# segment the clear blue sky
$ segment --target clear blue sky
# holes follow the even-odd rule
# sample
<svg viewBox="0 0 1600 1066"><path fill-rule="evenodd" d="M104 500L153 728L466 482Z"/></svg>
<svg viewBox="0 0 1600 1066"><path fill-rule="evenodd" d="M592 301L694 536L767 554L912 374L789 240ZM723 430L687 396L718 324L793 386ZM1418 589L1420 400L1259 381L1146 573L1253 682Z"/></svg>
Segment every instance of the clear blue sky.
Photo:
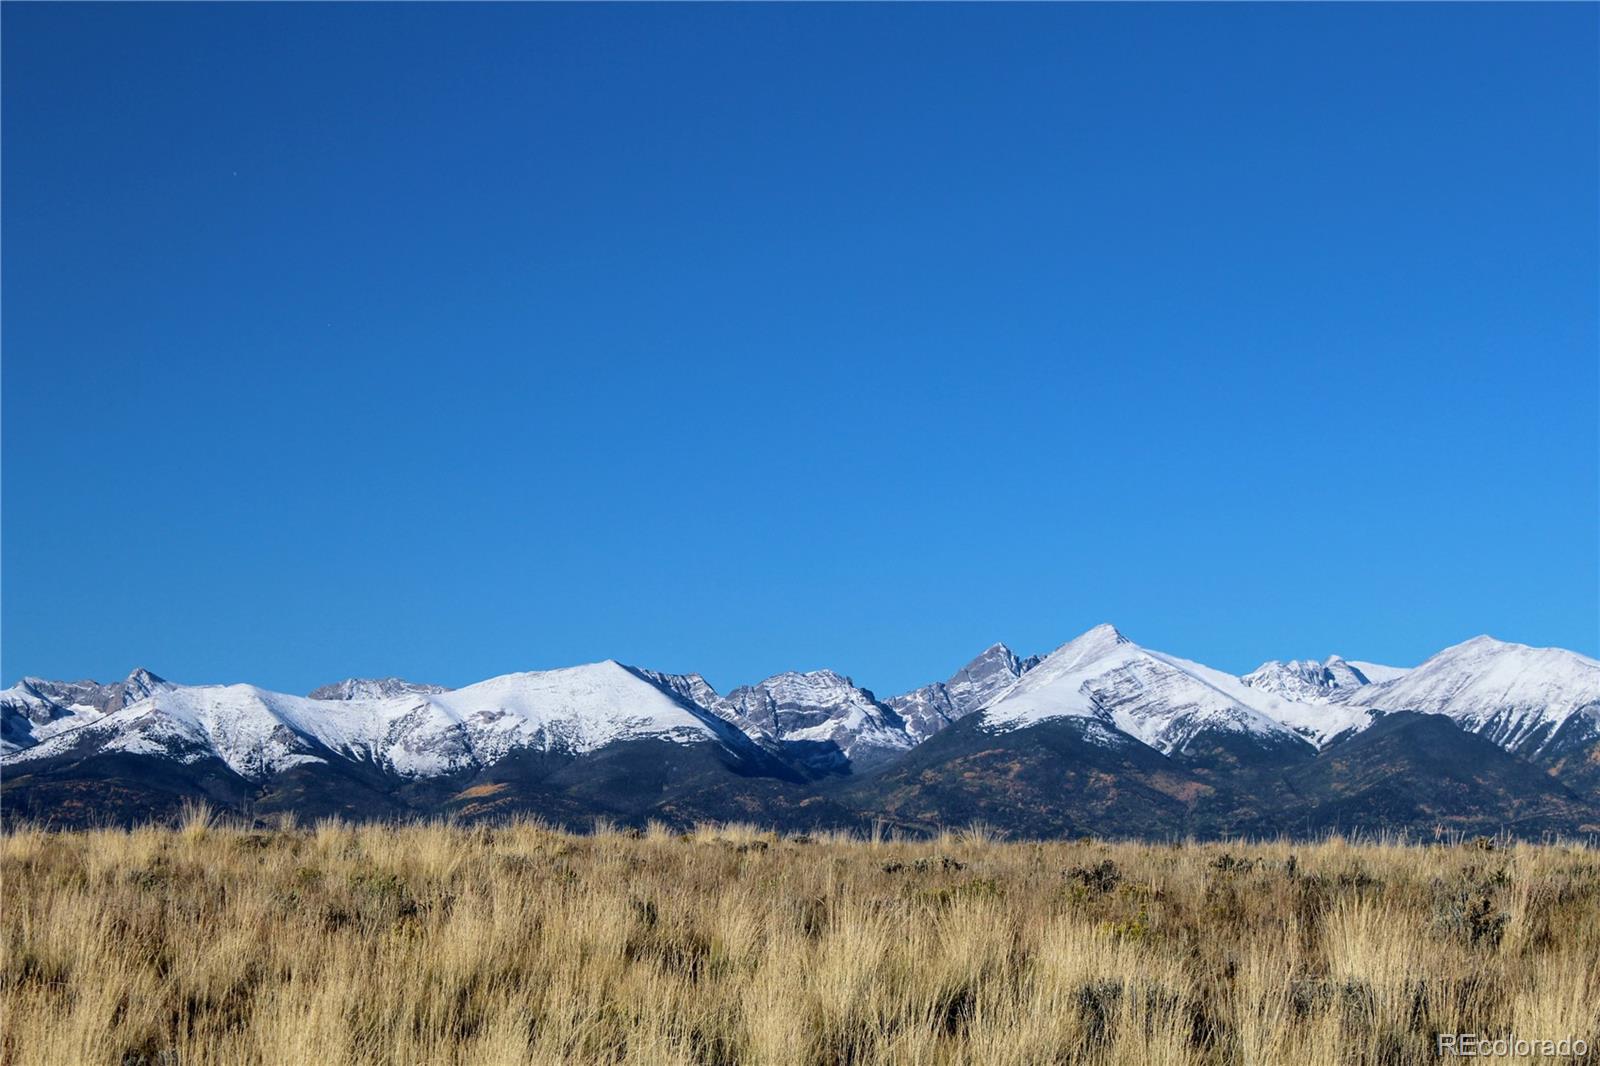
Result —
<svg viewBox="0 0 1600 1066"><path fill-rule="evenodd" d="M1597 6L427 6L6 4L3 13L3 675L118 677L138 663L181 681L250 681L298 692L345 675L399 674L445 683L604 658L705 674L722 689L785 668L835 667L884 694L943 676L993 639L1042 651L1105 619L1145 644L1241 671L1268 657L1343 655L1408 664L1475 633L1600 653Z"/></svg>

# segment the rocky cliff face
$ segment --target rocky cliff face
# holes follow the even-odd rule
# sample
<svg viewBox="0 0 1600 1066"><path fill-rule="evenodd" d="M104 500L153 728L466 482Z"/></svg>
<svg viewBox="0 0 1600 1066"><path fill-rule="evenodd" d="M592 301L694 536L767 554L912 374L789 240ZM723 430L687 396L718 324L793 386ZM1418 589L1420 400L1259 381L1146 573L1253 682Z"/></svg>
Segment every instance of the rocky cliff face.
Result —
<svg viewBox="0 0 1600 1066"><path fill-rule="evenodd" d="M0 752L8 753L28 748L56 734L86 724L144 698L167 683L146 669L137 668L122 681L104 684L91 680L64 682L28 677L18 684L0 693Z"/></svg>
<svg viewBox="0 0 1600 1066"><path fill-rule="evenodd" d="M916 743L899 715L849 678L828 669L806 672L787 672L731 691L721 701L725 716L753 733L774 738L797 759L813 770L867 768L908 749Z"/></svg>
<svg viewBox="0 0 1600 1066"><path fill-rule="evenodd" d="M1041 660L1037 656L1021 659L1003 643L996 643L985 650L945 681L933 683L885 701L903 720L908 734L919 743L955 721L980 709L1014 683Z"/></svg>
<svg viewBox="0 0 1600 1066"><path fill-rule="evenodd" d="M1320 663L1314 660L1269 661L1241 678L1246 685L1287 699L1305 703L1322 703L1372 682L1365 673L1335 654Z"/></svg>
<svg viewBox="0 0 1600 1066"><path fill-rule="evenodd" d="M391 677L380 679L351 678L317 688L307 695L309 699L320 700L345 701L383 699L398 696L435 694L450 691L442 686L411 682L400 678Z"/></svg>

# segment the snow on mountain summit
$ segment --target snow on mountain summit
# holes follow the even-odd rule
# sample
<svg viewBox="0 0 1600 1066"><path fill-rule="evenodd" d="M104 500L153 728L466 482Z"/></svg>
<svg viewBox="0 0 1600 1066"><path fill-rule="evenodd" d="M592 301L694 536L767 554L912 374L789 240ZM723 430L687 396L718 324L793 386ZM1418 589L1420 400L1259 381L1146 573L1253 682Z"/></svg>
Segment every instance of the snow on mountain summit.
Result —
<svg viewBox="0 0 1600 1066"><path fill-rule="evenodd" d="M849 678L829 669L802 672L788 671L730 691L722 702L727 715L782 743L802 756L802 760L822 768L841 759L864 766L910 748L915 742L906 731L899 715ZM803 757L807 748L815 754L810 758Z"/></svg>
<svg viewBox="0 0 1600 1066"><path fill-rule="evenodd" d="M584 666L503 676L427 698L457 716L469 731L481 762L491 762L517 746L587 752L617 740L651 736L687 742L714 741L725 744L741 735L725 723L694 709L613 659Z"/></svg>
<svg viewBox="0 0 1600 1066"><path fill-rule="evenodd" d="M419 694L435 694L449 691L445 686L411 682L396 676L378 679L360 678L350 678L315 689L308 694L308 698L316 700L334 700L345 701L362 699L367 700Z"/></svg>
<svg viewBox="0 0 1600 1066"><path fill-rule="evenodd" d="M998 729L1014 729L1060 716L1096 719L1168 754L1182 750L1204 732L1247 734L1271 743L1303 741L1318 745L1367 717L1364 712L1313 707L1254 688L1230 674L1137 645L1108 623L1090 630L1051 653L983 711L985 724Z"/></svg>
<svg viewBox="0 0 1600 1066"><path fill-rule="evenodd" d="M1584 726L1587 735L1600 726L1600 662L1567 649L1533 647L1480 636L1447 648L1397 678L1365 687L1349 698L1353 704L1389 711L1409 710L1448 715L1464 728L1480 734L1504 748L1515 752L1538 751L1570 723Z"/></svg>
<svg viewBox="0 0 1600 1066"><path fill-rule="evenodd" d="M1372 682L1361 668L1334 654L1321 662L1313 660L1269 661L1239 679L1246 685L1300 703L1322 703Z"/></svg>
<svg viewBox="0 0 1600 1066"><path fill-rule="evenodd" d="M1037 656L1022 660L1004 643L995 643L966 664L946 681L933 683L885 701L903 720L908 733L920 742L952 722L983 707L1040 661Z"/></svg>
<svg viewBox="0 0 1600 1066"><path fill-rule="evenodd" d="M1448 648L1410 671L1342 658L1267 662L1242 678L1141 646L1105 623L1092 628L1041 659L1021 659L1003 644L992 644L948 679L884 701L836 670L788 671L721 695L699 674L666 674L607 661L562 669L509 674L454 690L393 679L347 679L302 698L245 685L174 685L141 668L115 684L26 679L0 693L0 751L7 767L46 759L124 753L194 762L214 756L251 781L302 765L350 760L404 778L418 778L481 769L522 750L582 754L624 739L654 738L684 743L713 742L742 757L787 761L796 769L829 774L892 760L964 717L976 716L979 729L1009 732L1061 717L1096 722L1095 735L1109 743L1135 739L1169 756L1206 751L1196 740L1249 738L1263 748L1324 747L1393 711L1440 713L1508 750L1551 762L1590 751L1600 738L1600 661L1563 649L1530 647L1481 637Z"/></svg>
<svg viewBox="0 0 1600 1066"><path fill-rule="evenodd" d="M725 723L696 711L620 664L609 660L584 666L507 675L448 692L407 692L385 697L320 700L266 691L250 685L167 687L81 727L66 731L10 756L8 762L26 762L69 753L115 752L168 755L186 763L212 754L252 781L298 764L339 756L369 763L403 777L426 777L490 764L521 748L582 753L618 740L650 736L682 742L712 741L732 747L745 742L741 734Z"/></svg>
<svg viewBox="0 0 1600 1066"><path fill-rule="evenodd" d="M64 682L29 677L0 693L0 755L28 748L59 733L74 729L148 696L169 683L141 666L133 670L123 681L105 684L91 680Z"/></svg>

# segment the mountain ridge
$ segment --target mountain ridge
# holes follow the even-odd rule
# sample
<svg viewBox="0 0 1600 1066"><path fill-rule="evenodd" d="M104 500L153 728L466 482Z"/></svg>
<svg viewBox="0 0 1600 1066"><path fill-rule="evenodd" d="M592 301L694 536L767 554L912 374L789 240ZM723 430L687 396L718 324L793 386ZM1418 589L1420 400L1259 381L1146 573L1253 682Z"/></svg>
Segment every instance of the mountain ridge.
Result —
<svg viewBox="0 0 1600 1066"><path fill-rule="evenodd" d="M477 818L526 809L559 818L734 817L797 824L855 824L903 811L918 825L967 812L1022 827L1078 831L1098 817L1105 832L1151 833L1156 811L1189 832L1267 831L1297 810L1308 825L1328 822L1312 810L1348 815L1329 791L1348 787L1337 768L1361 752L1365 795L1399 797L1371 783L1427 754L1403 752L1403 742L1358 743L1376 724L1419 713L1491 747L1505 763L1495 788L1424 782L1421 793L1380 806L1396 819L1435 816L1477 826L1493 822L1492 803L1539 810L1523 826L1600 829L1600 663L1575 653L1473 637L1407 670L1342 659L1271 661L1241 677L1140 645L1106 622L1040 656L1020 657L1003 643L992 644L945 679L884 700L834 670L787 671L720 695L700 674L670 674L611 661L503 675L454 690L392 678L350 678L299 697L246 685L180 686L141 669L112 685L27 679L0 693L0 725L4 725L0 815L50 820L93 808L95 794L124 797L118 817L134 822L193 792L237 808L330 811L356 817L390 817L450 810ZM1151 797L1146 806L1088 803L1076 790L1113 784L1118 791ZM1439 724L1404 732L1417 743L1440 743ZM1546 779L1554 793L1530 795Z"/></svg>

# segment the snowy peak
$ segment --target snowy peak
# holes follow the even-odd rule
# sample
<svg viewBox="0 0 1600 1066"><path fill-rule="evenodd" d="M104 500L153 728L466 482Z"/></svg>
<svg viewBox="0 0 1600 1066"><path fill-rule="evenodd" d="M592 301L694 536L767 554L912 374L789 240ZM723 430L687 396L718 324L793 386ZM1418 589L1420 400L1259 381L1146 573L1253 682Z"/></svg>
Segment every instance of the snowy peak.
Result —
<svg viewBox="0 0 1600 1066"><path fill-rule="evenodd" d="M1138 646L1109 624L1097 626L1052 652L983 711L985 725L1000 730L1020 728L1057 717L1091 718L1130 735L1166 754L1183 751L1201 734L1243 734L1269 744L1304 745L1310 738L1285 719L1301 717L1279 698L1255 691L1231 675Z"/></svg>
<svg viewBox="0 0 1600 1066"><path fill-rule="evenodd" d="M1040 666L1048 664L1056 671L1074 670L1082 665L1111 656L1136 653L1142 650L1110 623L1101 623L1062 645L1045 657Z"/></svg>
<svg viewBox="0 0 1600 1066"><path fill-rule="evenodd" d="M996 643L981 653L944 683L952 705L958 716L977 710L1022 676L1026 671L1039 662L1039 657L1022 660L1004 643Z"/></svg>
<svg viewBox="0 0 1600 1066"><path fill-rule="evenodd" d="M163 756L187 764L217 754L242 776L257 777L316 757L314 738L271 704L271 695L248 685L226 686L160 686L145 697L44 739L9 760L14 763L45 759L62 754L85 755L115 753Z"/></svg>
<svg viewBox="0 0 1600 1066"><path fill-rule="evenodd" d="M145 668L140 667L133 670L121 684L121 701L124 706L128 704L147 697L158 688L168 684L164 679Z"/></svg>
<svg viewBox="0 0 1600 1066"><path fill-rule="evenodd" d="M0 693L0 753L9 753L30 747L50 737L93 721L144 698L169 685L163 679L142 667L133 670L124 681L104 684L91 680L61 682L31 677Z"/></svg>
<svg viewBox="0 0 1600 1066"><path fill-rule="evenodd" d="M786 672L774 675L755 684L736 688L727 695L726 702L734 707L739 717L772 736L783 738L794 732L819 725L824 721L842 717L852 708L874 706L875 701L871 693L856 687L851 679L829 669L805 672Z"/></svg>
<svg viewBox="0 0 1600 1066"><path fill-rule="evenodd" d="M103 712L107 712L144 698L168 682L142 667L133 670L123 681L104 684L91 680L71 682L59 682L36 678L26 678L15 688L24 688L37 697L66 706L92 707Z"/></svg>
<svg viewBox="0 0 1600 1066"><path fill-rule="evenodd" d="M442 686L411 682L395 676L381 679L350 678L328 685L321 686L309 693L308 698L316 700L344 701L382 699L399 696L442 693L450 690Z"/></svg>
<svg viewBox="0 0 1600 1066"><path fill-rule="evenodd" d="M1361 689L1350 701L1367 707L1389 711L1409 710L1448 715L1464 728L1480 734L1510 751L1538 754L1572 718L1581 717L1600 725L1600 662L1561 648L1538 648L1479 636L1445 649L1399 677Z"/></svg>
<svg viewBox="0 0 1600 1066"><path fill-rule="evenodd" d="M1338 695L1369 684L1369 679L1360 669L1335 654L1320 662L1312 660L1269 661L1240 679L1250 687L1294 701L1305 703L1325 703Z"/></svg>
<svg viewBox="0 0 1600 1066"><path fill-rule="evenodd" d="M618 740L655 737L687 743L713 741L731 749L748 750L749 742L737 729L657 686L636 671L613 660L582 666L504 676L428 697L427 701L460 721L470 737L479 762L495 761L511 750L524 747L585 753Z"/></svg>
<svg viewBox="0 0 1600 1066"><path fill-rule="evenodd" d="M1021 659L1004 643L994 643L966 664L946 681L934 683L885 701L904 721L907 732L919 742L939 731L952 722L979 709L1011 685L1025 672L1040 662L1038 657Z"/></svg>
<svg viewBox="0 0 1600 1066"><path fill-rule="evenodd" d="M753 685L733 689L721 702L721 715L753 734L778 740L814 769L836 768L842 759L862 766L910 748L914 742L897 713L847 677L829 669L804 672L782 672Z"/></svg>
<svg viewBox="0 0 1600 1066"><path fill-rule="evenodd" d="M1133 642L1111 623L1102 623L1091 628L1060 647L1055 652L1060 652L1072 649L1075 655L1100 655L1120 646L1132 646Z"/></svg>

